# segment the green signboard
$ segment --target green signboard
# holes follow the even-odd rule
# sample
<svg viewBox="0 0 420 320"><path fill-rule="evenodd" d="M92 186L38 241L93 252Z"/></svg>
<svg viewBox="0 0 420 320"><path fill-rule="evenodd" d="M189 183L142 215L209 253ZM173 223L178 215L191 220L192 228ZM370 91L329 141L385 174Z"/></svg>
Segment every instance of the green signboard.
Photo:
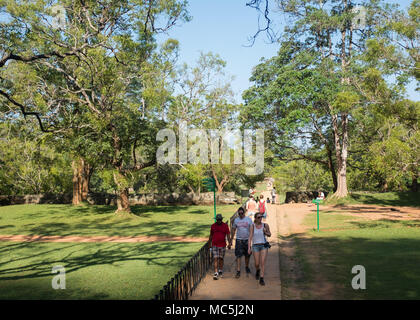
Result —
<svg viewBox="0 0 420 320"><path fill-rule="evenodd" d="M317 231L319 231L319 204L322 204L322 200L320 199L315 199L311 201L313 202L311 203L315 203L317 206Z"/></svg>
<svg viewBox="0 0 420 320"><path fill-rule="evenodd" d="M201 181L203 182L205 189L206 187L207 191L213 191L214 195L214 221L216 221L216 183L214 178L212 177L210 178L206 178Z"/></svg>

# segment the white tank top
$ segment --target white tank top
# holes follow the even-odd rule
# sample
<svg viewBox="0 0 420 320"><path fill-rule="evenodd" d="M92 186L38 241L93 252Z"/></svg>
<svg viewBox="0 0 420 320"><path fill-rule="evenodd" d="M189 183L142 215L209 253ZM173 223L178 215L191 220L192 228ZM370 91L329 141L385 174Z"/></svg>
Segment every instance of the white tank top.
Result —
<svg viewBox="0 0 420 320"><path fill-rule="evenodd" d="M264 244L266 241L265 236L263 231L264 227L263 223L262 226L260 229L256 228L256 226L257 225L253 224L254 228L253 239L253 244Z"/></svg>

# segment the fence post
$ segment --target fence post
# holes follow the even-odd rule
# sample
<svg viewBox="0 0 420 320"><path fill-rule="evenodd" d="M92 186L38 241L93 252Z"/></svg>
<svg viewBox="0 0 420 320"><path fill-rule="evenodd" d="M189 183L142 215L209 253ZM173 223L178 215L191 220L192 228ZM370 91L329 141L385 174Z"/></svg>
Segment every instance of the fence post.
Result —
<svg viewBox="0 0 420 320"><path fill-rule="evenodd" d="M197 287L202 278L205 276L211 264L210 244L207 241L186 264L159 292L159 294L155 295L155 300L166 300L170 299L179 300L186 300ZM230 228L232 225L233 221L237 216L237 212L230 218Z"/></svg>

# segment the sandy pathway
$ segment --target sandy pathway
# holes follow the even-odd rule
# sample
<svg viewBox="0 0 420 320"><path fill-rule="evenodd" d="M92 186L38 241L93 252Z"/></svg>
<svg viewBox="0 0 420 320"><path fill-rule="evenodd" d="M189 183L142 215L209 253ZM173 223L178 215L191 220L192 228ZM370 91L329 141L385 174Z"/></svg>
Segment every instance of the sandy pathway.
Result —
<svg viewBox="0 0 420 320"><path fill-rule="evenodd" d="M250 264L251 274L247 275L245 271L244 260L241 261L241 278L235 279L236 269L236 263L234 253L234 247L226 252L223 278L217 280L213 280L212 275L214 271L212 267L193 293L190 300L201 300L205 299L210 300L216 299L229 300L240 300L244 299L251 300L281 300L281 288L279 258L279 245L277 236L279 228L278 210L279 206L268 204L268 215L266 223L269 224L272 235L269 239L272 246L268 252L264 279L267 285L261 286L255 278L255 270L253 256L251 256Z"/></svg>

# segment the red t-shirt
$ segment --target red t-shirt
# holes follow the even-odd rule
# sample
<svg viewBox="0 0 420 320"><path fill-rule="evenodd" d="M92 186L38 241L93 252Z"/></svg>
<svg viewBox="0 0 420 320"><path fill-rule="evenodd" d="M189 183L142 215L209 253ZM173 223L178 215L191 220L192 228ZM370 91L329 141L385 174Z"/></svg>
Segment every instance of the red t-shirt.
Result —
<svg viewBox="0 0 420 320"><path fill-rule="evenodd" d="M227 224L222 222L220 225L216 223L214 223L211 227L212 242L212 246L219 247L226 247L226 243L225 239L226 235L230 233L229 228Z"/></svg>

